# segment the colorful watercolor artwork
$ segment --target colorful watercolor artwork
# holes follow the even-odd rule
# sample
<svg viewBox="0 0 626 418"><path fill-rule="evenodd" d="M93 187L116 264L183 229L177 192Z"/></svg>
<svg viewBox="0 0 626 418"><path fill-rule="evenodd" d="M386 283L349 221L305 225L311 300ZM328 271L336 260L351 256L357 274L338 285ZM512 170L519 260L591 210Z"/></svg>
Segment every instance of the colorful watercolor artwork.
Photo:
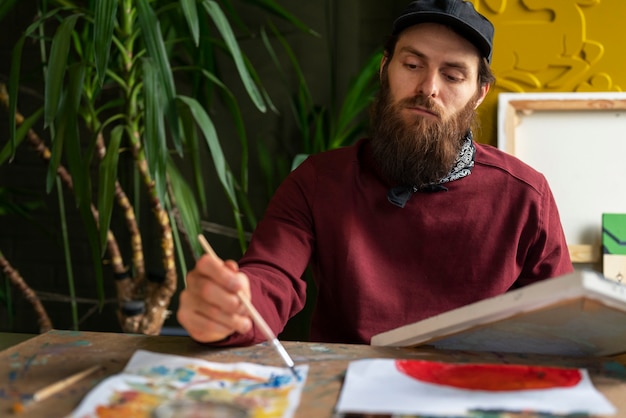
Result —
<svg viewBox="0 0 626 418"><path fill-rule="evenodd" d="M533 412L543 414L566 415L570 414L593 415L613 415L617 411L593 385L586 370L582 369L501 364L461 364L416 360L369 359L354 361L349 364L346 376L336 408L338 413L438 416L462 416L481 411L496 412Z"/></svg>
<svg viewBox="0 0 626 418"><path fill-rule="evenodd" d="M132 357L122 373L109 377L89 392L78 407L72 414L72 418L141 417L155 417L156 411L168 405L180 405L183 401L189 405L215 403L228 405L247 412L248 418L288 418L292 417L300 401L300 397L307 377L308 365L300 365L296 367L297 379L288 368L266 366L250 363L218 363L187 357L154 353L138 349Z"/></svg>

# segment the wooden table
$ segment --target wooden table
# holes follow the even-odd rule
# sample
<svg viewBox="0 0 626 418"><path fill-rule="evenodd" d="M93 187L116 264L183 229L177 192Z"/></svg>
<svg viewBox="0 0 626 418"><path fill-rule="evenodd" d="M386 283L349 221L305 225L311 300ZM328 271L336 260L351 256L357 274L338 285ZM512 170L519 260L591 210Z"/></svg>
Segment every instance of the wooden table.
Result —
<svg viewBox="0 0 626 418"><path fill-rule="evenodd" d="M283 366L275 351L266 344L249 347L223 349L211 348L195 343L189 337L175 336L152 336L109 333L60 331L54 330L30 339L0 352L0 416L11 416L11 407L14 401L64 377L97 364L104 365L104 370L35 405L31 405L21 416L26 417L64 417L76 407L84 395L105 377L119 373L136 350L141 349L162 353L168 353L200 358L215 362L236 362L243 361L275 366ZM306 384L296 418L315 418L334 417L333 410L337 400L348 363L353 360L364 358L408 358L458 362L527 364L578 367L584 367L588 369L595 385L619 411L618 417L626 417L626 356L607 359L564 358L510 354L436 351L428 348L408 349L359 345L310 343L285 341L284 346L296 363L308 363L310 367Z"/></svg>

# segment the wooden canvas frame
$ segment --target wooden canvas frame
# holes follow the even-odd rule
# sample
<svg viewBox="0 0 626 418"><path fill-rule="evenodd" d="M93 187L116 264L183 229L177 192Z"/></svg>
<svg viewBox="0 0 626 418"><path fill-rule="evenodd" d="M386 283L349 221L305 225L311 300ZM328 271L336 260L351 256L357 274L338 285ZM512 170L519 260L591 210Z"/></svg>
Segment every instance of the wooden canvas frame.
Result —
<svg viewBox="0 0 626 418"><path fill-rule="evenodd" d="M501 93L498 100L498 148L518 157L545 174L555 195L566 233L566 237L585 233L584 228L592 229L591 237L568 239L568 245L572 261L576 263L598 263L601 258L601 213L591 213L591 209L581 208L586 204L600 204L607 200L606 208L602 207L602 211L626 213L626 131L626 93ZM593 186L578 189L577 181L565 181L558 175L550 176L547 172L559 172L560 169L584 173L586 183ZM580 215L593 218L594 226L587 225L587 221L582 222L568 221L568 216L574 211L589 211ZM545 127L545 132L541 128L528 129L525 138L521 126L534 124ZM563 150L567 153L576 152L580 160L570 158L558 158ZM549 162L539 163L533 159L541 159L543 153L550 153L552 158ZM567 128L570 132L564 141L559 132ZM528 155L521 155L520 148L529 147ZM568 199L562 199L567 190ZM578 227L582 230L572 232ZM533 118L538 119L528 124ZM618 161L623 156L624 162ZM577 212L573 218L579 217ZM533 140L536 144L530 145Z"/></svg>
<svg viewBox="0 0 626 418"><path fill-rule="evenodd" d="M439 350L484 351L499 353L515 353L589 357L617 355L626 352L626 286L604 277L595 271L583 270L547 280L541 281L489 298L375 335L371 338L371 346L415 347L427 344Z"/></svg>

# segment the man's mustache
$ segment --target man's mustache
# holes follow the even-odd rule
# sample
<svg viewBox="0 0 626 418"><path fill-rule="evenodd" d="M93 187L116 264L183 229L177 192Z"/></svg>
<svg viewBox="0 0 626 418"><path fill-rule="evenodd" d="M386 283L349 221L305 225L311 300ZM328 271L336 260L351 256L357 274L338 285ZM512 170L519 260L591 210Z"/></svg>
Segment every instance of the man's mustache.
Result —
<svg viewBox="0 0 626 418"><path fill-rule="evenodd" d="M429 97L421 95L415 95L415 96L403 99L400 101L400 105L404 107L420 107L430 112L439 117L441 117L443 110L436 104L434 100Z"/></svg>

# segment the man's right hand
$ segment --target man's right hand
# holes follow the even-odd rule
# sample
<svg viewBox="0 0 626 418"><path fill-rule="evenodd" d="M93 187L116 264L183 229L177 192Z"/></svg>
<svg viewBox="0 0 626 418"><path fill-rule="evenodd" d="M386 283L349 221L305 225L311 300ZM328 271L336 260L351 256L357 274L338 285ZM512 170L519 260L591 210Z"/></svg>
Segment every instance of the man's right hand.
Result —
<svg viewBox="0 0 626 418"><path fill-rule="evenodd" d="M237 263L231 260L225 262L209 255L205 255L198 259L194 268L187 274L186 287L180 294L179 307L177 314L177 319L193 339L204 343L217 342L227 337L235 332L246 333L252 328L252 321L246 312L245 308L238 295L240 291L243 297L250 298L249 280L245 274L239 271Z"/></svg>

